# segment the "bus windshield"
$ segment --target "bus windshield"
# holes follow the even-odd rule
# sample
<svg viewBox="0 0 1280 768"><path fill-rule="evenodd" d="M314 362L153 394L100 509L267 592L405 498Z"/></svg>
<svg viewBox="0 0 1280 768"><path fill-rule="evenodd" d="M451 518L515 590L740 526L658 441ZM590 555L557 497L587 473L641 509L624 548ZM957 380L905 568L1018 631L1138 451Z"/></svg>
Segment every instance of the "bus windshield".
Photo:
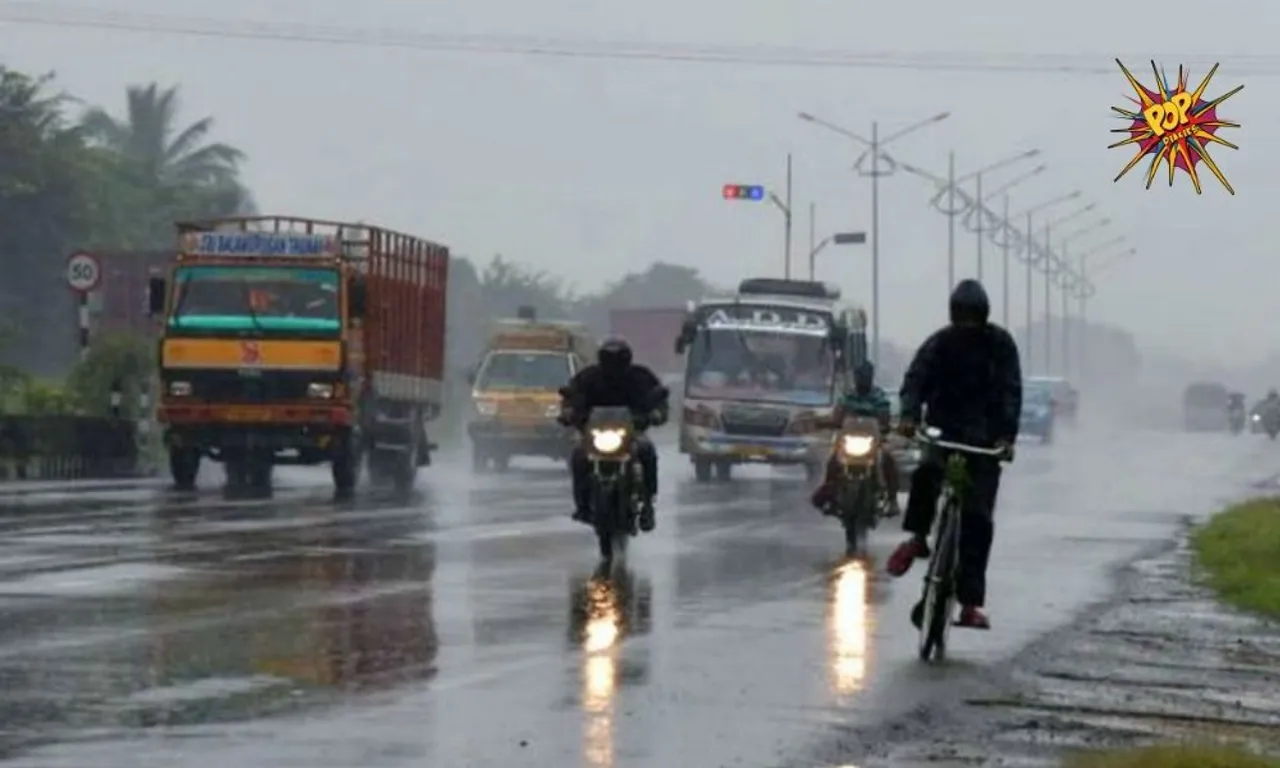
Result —
<svg viewBox="0 0 1280 768"><path fill-rule="evenodd" d="M338 298L339 275L336 269L303 267L247 266L182 266L175 272L175 307L167 324L175 330L277 332L300 331L337 333L341 327Z"/></svg>
<svg viewBox="0 0 1280 768"><path fill-rule="evenodd" d="M714 328L700 331L689 349L686 376L686 398L741 400L817 407L831 404L834 386L834 359L826 335L780 331L762 331Z"/></svg>

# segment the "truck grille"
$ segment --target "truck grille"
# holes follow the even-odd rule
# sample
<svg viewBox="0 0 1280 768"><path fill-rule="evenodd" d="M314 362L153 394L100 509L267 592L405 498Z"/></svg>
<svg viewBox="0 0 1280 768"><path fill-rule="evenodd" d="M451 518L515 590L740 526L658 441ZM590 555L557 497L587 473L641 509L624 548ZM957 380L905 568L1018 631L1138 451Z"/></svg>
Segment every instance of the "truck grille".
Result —
<svg viewBox="0 0 1280 768"><path fill-rule="evenodd" d="M731 435L762 437L779 437L784 435L788 422L787 412L771 409L725 408L720 419L725 433Z"/></svg>
<svg viewBox="0 0 1280 768"><path fill-rule="evenodd" d="M193 398L209 402L230 403L249 403L306 399L308 386L312 382L329 380L332 376L312 372L278 371L263 371L259 376L243 376L234 371L205 371L192 373L188 376L173 376L175 380L189 380L193 389Z"/></svg>

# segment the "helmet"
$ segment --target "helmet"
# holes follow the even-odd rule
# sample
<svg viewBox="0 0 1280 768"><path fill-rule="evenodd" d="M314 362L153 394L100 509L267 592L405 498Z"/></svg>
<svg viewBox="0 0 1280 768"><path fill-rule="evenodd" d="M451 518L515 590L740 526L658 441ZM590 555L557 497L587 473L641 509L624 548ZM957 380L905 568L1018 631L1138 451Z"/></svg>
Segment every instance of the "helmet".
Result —
<svg viewBox="0 0 1280 768"><path fill-rule="evenodd" d="M867 390L873 385L875 376L875 367L873 363L869 361L862 361L854 367L853 376L855 387L861 390Z"/></svg>
<svg viewBox="0 0 1280 768"><path fill-rule="evenodd" d="M990 304L986 291L979 281L972 279L965 279L958 283L951 294L949 304L950 319L953 324L962 323L985 324L988 320L990 313Z"/></svg>
<svg viewBox="0 0 1280 768"><path fill-rule="evenodd" d="M600 346L597 353L597 363L606 374L616 375L621 373L631 366L633 357L632 350L624 338L614 336L607 339Z"/></svg>

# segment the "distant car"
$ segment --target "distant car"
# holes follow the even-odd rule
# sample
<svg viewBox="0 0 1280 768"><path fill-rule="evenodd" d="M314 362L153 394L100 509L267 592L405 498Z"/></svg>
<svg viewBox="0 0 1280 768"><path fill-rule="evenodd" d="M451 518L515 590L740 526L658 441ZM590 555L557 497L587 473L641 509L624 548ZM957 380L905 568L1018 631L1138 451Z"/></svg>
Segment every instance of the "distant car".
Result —
<svg viewBox="0 0 1280 768"><path fill-rule="evenodd" d="M897 463L900 485L900 489L904 491L909 488L912 476L919 465L921 457L921 451L916 445L903 441L899 441L890 447L890 451ZM891 404L893 425L896 427L900 413L900 402L898 390L885 390Z"/></svg>
<svg viewBox="0 0 1280 768"><path fill-rule="evenodd" d="M1192 432L1225 432L1229 430L1229 414L1228 409L1230 392L1226 386L1216 382L1196 382L1185 387L1183 399L1184 425L1186 430Z"/></svg>
<svg viewBox="0 0 1280 768"><path fill-rule="evenodd" d="M1054 402L1053 407L1056 415L1061 417L1069 423L1074 423L1077 417L1079 396L1078 392L1067 379L1062 377L1042 376L1027 377L1024 383L1024 387L1030 385L1038 387L1047 387Z"/></svg>
<svg viewBox="0 0 1280 768"><path fill-rule="evenodd" d="M1057 413L1053 382L1043 379L1029 379L1024 382L1022 410L1020 417L1020 434L1027 437L1037 437L1043 443L1050 443L1053 439Z"/></svg>

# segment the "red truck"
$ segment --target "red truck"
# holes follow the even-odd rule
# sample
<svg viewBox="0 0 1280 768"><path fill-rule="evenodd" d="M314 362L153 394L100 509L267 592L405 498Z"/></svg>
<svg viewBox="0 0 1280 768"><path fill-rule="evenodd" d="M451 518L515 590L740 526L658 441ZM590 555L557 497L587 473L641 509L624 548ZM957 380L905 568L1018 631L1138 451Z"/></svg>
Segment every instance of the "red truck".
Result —
<svg viewBox="0 0 1280 768"><path fill-rule="evenodd" d="M675 343L687 313L684 307L671 308L655 308L611 310L610 315L610 332L626 339L632 347L635 362L649 367L665 381L682 375L684 370L683 355L675 351Z"/></svg>
<svg viewBox="0 0 1280 768"><path fill-rule="evenodd" d="M178 488L193 487L202 457L223 463L231 485L266 486L274 464L331 464L334 482L340 491L351 490L365 460L374 479L390 479L399 487L411 486L418 468L431 463L426 424L441 412L449 251L444 245L373 226L281 216L231 218L178 224L179 246L168 277L149 280L149 313L163 318L159 354L161 393L158 416L164 427L172 474Z"/></svg>

